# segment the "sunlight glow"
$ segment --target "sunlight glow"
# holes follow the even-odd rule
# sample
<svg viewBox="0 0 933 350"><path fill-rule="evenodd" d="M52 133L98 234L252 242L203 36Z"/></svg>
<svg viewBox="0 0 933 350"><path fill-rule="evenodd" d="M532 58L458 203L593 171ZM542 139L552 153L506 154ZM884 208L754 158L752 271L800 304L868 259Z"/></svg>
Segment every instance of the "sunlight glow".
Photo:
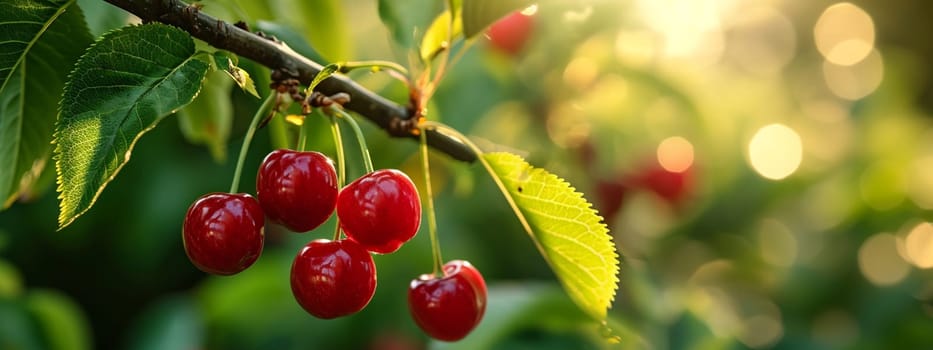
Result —
<svg viewBox="0 0 933 350"><path fill-rule="evenodd" d="M828 62L838 65L847 66L855 64L867 57L874 47L875 31L872 19L864 10L853 4L847 2L835 4L827 8L819 18L814 28L814 38L818 49Z"/></svg>
<svg viewBox="0 0 933 350"><path fill-rule="evenodd" d="M753 137L748 146L750 162L755 171L765 178L773 180L780 180L794 173L799 167L802 161L802 141L798 133L792 129L782 124L772 124L761 128Z"/></svg>
<svg viewBox="0 0 933 350"><path fill-rule="evenodd" d="M694 161L694 149L692 144L683 137L676 136L667 138L660 143L657 149L657 157L661 166L667 170L673 172L682 172L691 167Z"/></svg>
<svg viewBox="0 0 933 350"><path fill-rule="evenodd" d="M663 47L662 51L665 56L675 58L688 58L696 65L707 65L719 61L725 48L725 35L723 31L721 18L726 9L732 6L732 2L720 0L671 0L667 1L647 0L637 1L638 9L647 24L660 35Z"/></svg>

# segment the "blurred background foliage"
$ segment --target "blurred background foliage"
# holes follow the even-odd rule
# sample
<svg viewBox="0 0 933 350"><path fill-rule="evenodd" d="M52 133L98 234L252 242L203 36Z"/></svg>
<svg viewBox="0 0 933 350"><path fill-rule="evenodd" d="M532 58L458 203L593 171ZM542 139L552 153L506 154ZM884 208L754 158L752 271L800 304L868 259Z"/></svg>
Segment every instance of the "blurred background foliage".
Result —
<svg viewBox="0 0 933 350"><path fill-rule="evenodd" d="M488 314L472 335L458 343L429 342L409 318L406 301L408 281L431 269L429 239L421 234L394 254L376 257L379 285L370 306L354 316L324 322L307 315L291 297L288 275L292 258L307 241L331 236L333 222L309 234L294 234L269 224L264 254L253 267L234 277L205 276L188 262L179 235L185 210L198 195L227 189L246 126L259 101L211 75L211 93L181 119L169 118L139 141L131 161L85 217L56 233L57 202L49 181L0 215L0 349L256 349L605 349L916 349L933 347L933 92L930 2L912 1L649 0L552 1L531 11L527 43L504 49L480 37L449 71L428 114L470 135L488 150L513 151L569 180L600 209L623 256L620 288L606 327L590 320L570 302L486 175L477 166L458 163L436 153L433 165L441 243L447 259L468 259L483 272L490 286ZM203 11L229 21L241 20L282 39L298 51L318 60L385 59L409 62L408 52L379 20L376 1L300 1L206 0ZM403 168L421 185L414 142L392 138L364 122L376 168ZM244 183L253 183L257 166L267 151L293 143L297 133L277 120L259 134L247 162ZM133 21L125 13L98 0L78 0L95 35ZM432 0L400 3L400 29L426 25L433 16ZM360 73L352 76L372 89L403 103L405 87L380 74ZM319 121L312 147L333 155L326 125ZM269 71L243 60L265 95ZM349 142L349 174L361 174L361 162ZM219 126L213 133L191 132L197 123Z"/></svg>

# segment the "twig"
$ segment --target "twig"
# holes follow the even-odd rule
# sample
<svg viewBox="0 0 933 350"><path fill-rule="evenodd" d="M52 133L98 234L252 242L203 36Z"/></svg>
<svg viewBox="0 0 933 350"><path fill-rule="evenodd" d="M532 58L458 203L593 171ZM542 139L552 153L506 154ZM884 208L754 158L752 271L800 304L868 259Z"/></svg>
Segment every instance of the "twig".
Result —
<svg viewBox="0 0 933 350"><path fill-rule="evenodd" d="M281 42L257 35L203 13L196 7L177 0L104 0L139 17L146 22L160 22L178 27L194 36L217 48L227 50L257 62L272 69L286 72L298 79L304 84L308 84L323 66L297 53ZM350 102L344 107L363 116L389 132L390 126L413 116L413 111L378 95L361 86L347 77L335 75L323 81L316 89L328 95L344 92L351 96ZM433 148L461 161L473 162L476 158L476 154L456 139L432 130L427 136L427 142ZM418 135L413 132L398 133L390 132L391 135L417 139Z"/></svg>

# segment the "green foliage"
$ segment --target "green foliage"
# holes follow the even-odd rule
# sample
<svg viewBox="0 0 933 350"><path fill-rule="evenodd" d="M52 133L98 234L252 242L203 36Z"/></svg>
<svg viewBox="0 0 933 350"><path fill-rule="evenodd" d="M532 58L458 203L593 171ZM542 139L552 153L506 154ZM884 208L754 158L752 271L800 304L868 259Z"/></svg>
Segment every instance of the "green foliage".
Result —
<svg viewBox="0 0 933 350"><path fill-rule="evenodd" d="M650 348L641 335L626 325L614 320L609 320L613 333L621 335L620 344L611 344L607 339L600 322L595 322L574 303L556 284L531 282L518 284L502 283L490 286L487 310L482 321L472 333L462 341L456 342L431 341L429 350L514 349L639 349ZM533 334L530 338L524 334Z"/></svg>
<svg viewBox="0 0 933 350"><path fill-rule="evenodd" d="M338 63L332 63L334 64L329 64L321 69L321 71L317 73L308 86L307 91L312 91L321 82L339 71L342 65Z"/></svg>
<svg viewBox="0 0 933 350"><path fill-rule="evenodd" d="M604 319L617 290L619 262L617 254L607 228L595 211L582 195L561 178L542 169L533 167L516 155L498 152L482 155L494 173L489 174L499 179L504 195L512 202L517 215L541 253L546 259L569 295L587 314L596 319Z"/></svg>
<svg viewBox="0 0 933 350"><path fill-rule="evenodd" d="M297 28L316 50L327 60L332 62L352 59L353 47L353 42L350 38L348 21L344 14L342 1L332 0L318 0L314 1L300 0L279 0L271 2L271 6L278 10L280 17L293 28Z"/></svg>
<svg viewBox="0 0 933 350"><path fill-rule="evenodd" d="M241 89L259 99L260 97L252 78L248 72L238 66L238 58L234 55L224 52L217 52L213 54L213 59L216 69L225 72Z"/></svg>
<svg viewBox="0 0 933 350"><path fill-rule="evenodd" d="M499 19L513 11L532 5L537 2L532 0L472 0L463 2L462 9L463 30L465 38L470 38L482 32L487 27Z"/></svg>
<svg viewBox="0 0 933 350"><path fill-rule="evenodd" d="M226 158L227 154L226 150L233 118L233 107L230 102L230 92L234 82L227 78L225 73L218 71L209 72L201 90L196 99L179 111L179 121L182 132L190 142L203 144L207 146L214 160L222 163Z"/></svg>
<svg viewBox="0 0 933 350"><path fill-rule="evenodd" d="M23 304L10 299L0 298L0 335L0 349L11 349L34 350L44 349L41 343L39 333L29 312Z"/></svg>
<svg viewBox="0 0 933 350"><path fill-rule="evenodd" d="M48 343L46 348L57 350L79 350L91 348L90 332L84 316L79 306L66 296L57 291L47 290L37 290L29 293L25 299L26 306L38 320L45 339Z"/></svg>
<svg viewBox="0 0 933 350"><path fill-rule="evenodd" d="M203 320L194 299L187 296L172 296L156 303L143 313L133 330L129 349L138 350L183 349L192 349L201 348L204 341L204 329Z"/></svg>
<svg viewBox="0 0 933 350"><path fill-rule="evenodd" d="M188 34L176 28L159 24L128 27L107 33L86 52L77 63L63 96L60 117L55 130L55 149L60 201L59 225L63 228L90 208L106 185L128 161L134 144L144 133L152 128L165 116L188 104L198 92L210 64L195 58L194 42Z"/></svg>
<svg viewBox="0 0 933 350"><path fill-rule="evenodd" d="M422 39L420 47L420 55L422 60L426 62L430 61L438 54L450 48L453 40L462 35L462 24L461 17L456 15L451 19L452 10L447 10L436 17Z"/></svg>
<svg viewBox="0 0 933 350"><path fill-rule="evenodd" d="M380 18L389 31L394 41L405 48L413 47L417 41L414 40L421 37L435 17L443 11L444 2L433 0L416 0L408 1L386 0L378 0L378 10Z"/></svg>
<svg viewBox="0 0 933 350"><path fill-rule="evenodd" d="M80 9L67 1L22 1L14 3L6 2L0 4L0 38L5 51L0 56L0 170L0 207L6 208L22 193L29 191L37 182L49 158L50 148L49 144L55 119L57 102L64 86L68 71L92 39L88 33Z"/></svg>
<svg viewBox="0 0 933 350"><path fill-rule="evenodd" d="M76 0L77 5L83 10L88 28L93 36L97 37L108 31L119 28L126 25L129 19L129 14L118 7L104 1L96 0Z"/></svg>

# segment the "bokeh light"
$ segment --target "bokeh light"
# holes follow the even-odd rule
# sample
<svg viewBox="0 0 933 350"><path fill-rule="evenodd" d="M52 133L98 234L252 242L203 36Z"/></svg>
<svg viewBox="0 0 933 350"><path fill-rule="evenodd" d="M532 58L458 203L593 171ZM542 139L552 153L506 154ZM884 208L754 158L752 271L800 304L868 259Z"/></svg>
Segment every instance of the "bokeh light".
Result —
<svg viewBox="0 0 933 350"><path fill-rule="evenodd" d="M765 75L778 73L793 59L797 46L795 29L792 22L782 13L772 7L762 6L744 11L745 13L733 23L728 32L728 44L726 50L727 56L745 70L754 73Z"/></svg>
<svg viewBox="0 0 933 350"><path fill-rule="evenodd" d="M873 50L875 38L875 31L872 19L865 11L851 3L846 2L833 5L827 8L818 19L814 29L814 38L818 49L827 61L833 64L847 66L860 62Z"/></svg>
<svg viewBox="0 0 933 350"><path fill-rule="evenodd" d="M858 264L863 276L870 282L879 286L886 286L898 283L904 279L908 274L910 270L909 266L901 257L897 251L897 240L895 236L889 233L880 233L872 236L865 240L859 249L858 254Z"/></svg>
<svg viewBox="0 0 933 350"><path fill-rule="evenodd" d="M693 145L683 137L675 136L663 140L659 145L657 151L657 157L661 166L667 170L673 172L682 172L690 168L694 161L694 150Z"/></svg>
<svg viewBox="0 0 933 350"><path fill-rule="evenodd" d="M756 315L744 320L744 331L739 337L740 340L751 348L767 348L780 340L784 333L783 326L780 319L767 315Z"/></svg>
<svg viewBox="0 0 933 350"><path fill-rule="evenodd" d="M908 260L917 267L925 269L933 268L933 224L927 222L923 222L914 227L908 234L904 241L905 250Z"/></svg>
<svg viewBox="0 0 933 350"><path fill-rule="evenodd" d="M796 260L798 252L798 244L797 239L788 227L779 221L774 219L765 219L762 223L758 233L758 244L761 255L764 261L776 266L785 267L791 266Z"/></svg>
<svg viewBox="0 0 933 350"><path fill-rule="evenodd" d="M879 87L883 79L884 71L882 56L876 50L870 52L866 58L855 64L846 66L835 64L829 61L825 61L823 65L823 75L827 86L833 94L839 97L850 100L857 100L863 98L872 93Z"/></svg>
<svg viewBox="0 0 933 350"><path fill-rule="evenodd" d="M749 144L748 148L750 162L755 171L765 178L775 180L783 179L794 173L801 164L803 147L801 138L796 131L782 124L772 124L763 127L756 132Z"/></svg>

